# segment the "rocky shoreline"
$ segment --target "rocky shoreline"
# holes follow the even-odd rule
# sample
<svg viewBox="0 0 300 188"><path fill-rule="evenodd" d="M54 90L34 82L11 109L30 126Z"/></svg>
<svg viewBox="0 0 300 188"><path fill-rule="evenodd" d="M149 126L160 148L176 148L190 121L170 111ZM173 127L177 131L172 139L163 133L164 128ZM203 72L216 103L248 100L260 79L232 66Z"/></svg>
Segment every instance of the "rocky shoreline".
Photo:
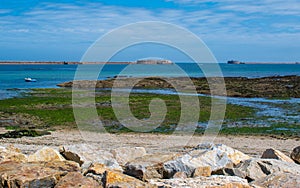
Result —
<svg viewBox="0 0 300 188"><path fill-rule="evenodd" d="M291 152L289 157L277 150L271 149L265 150L260 157L252 157L223 144L200 144L184 152L177 152L158 154L148 153L144 147L122 147L109 150L98 150L88 145L84 144L79 147L70 145L62 146L58 148L44 147L30 154L25 154L13 146L0 147L0 187L61 188L71 187L102 188L140 188L144 187L163 188L179 187L194 188L230 188L234 187L238 188L279 187L297 187L300 182L300 146L295 148Z"/></svg>
<svg viewBox="0 0 300 188"><path fill-rule="evenodd" d="M211 95L211 89L213 89L215 94L223 96L251 98L255 97L268 98L300 98L300 76L275 76L271 77L256 78L236 77L224 77L227 93L224 93L222 88L219 89L220 85L217 84L222 82L223 78L214 77L208 78L191 78L196 88L197 93L202 94ZM135 80L141 78L123 78L118 81L118 85L114 85L115 78L111 79L94 81L82 80L84 81L76 81L76 88L112 88L113 85L116 88L128 88ZM161 78L151 77L153 78L146 78L138 82L134 87L136 89L173 89L172 85ZM177 84L182 89L191 89L186 86L186 78L167 78L172 82ZM72 81L59 84L56 86L69 88L73 87L73 81ZM213 84L209 85L208 80Z"/></svg>

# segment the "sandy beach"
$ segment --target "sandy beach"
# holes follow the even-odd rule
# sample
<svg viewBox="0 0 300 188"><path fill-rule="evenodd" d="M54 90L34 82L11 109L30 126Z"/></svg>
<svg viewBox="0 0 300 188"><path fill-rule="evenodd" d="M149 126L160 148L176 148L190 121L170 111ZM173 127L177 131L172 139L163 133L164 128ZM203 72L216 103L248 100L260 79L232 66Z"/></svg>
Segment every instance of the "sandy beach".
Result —
<svg viewBox="0 0 300 188"><path fill-rule="evenodd" d="M174 135L152 134L131 133L119 134L115 135L104 133L81 132L77 130L58 130L48 135L40 137L24 137L15 139L11 138L5 138L1 140L3 146L13 145L22 150L22 152L30 154L45 146L56 148L62 145L69 145L78 146L78 148L88 146L94 149L109 150L123 146L138 147L145 147L148 153L159 153L182 152L196 146L202 142L203 137L199 136L193 136L187 144L183 144L182 140L186 141L190 137L181 135L181 136ZM269 136L240 136L230 135L226 136L222 135L223 136L217 136L214 141L215 144L224 144L254 157L260 157L265 150L269 148L274 148L281 151L286 154L289 155L293 148L299 145L300 143L299 139L276 138ZM172 141L165 142L168 138Z"/></svg>

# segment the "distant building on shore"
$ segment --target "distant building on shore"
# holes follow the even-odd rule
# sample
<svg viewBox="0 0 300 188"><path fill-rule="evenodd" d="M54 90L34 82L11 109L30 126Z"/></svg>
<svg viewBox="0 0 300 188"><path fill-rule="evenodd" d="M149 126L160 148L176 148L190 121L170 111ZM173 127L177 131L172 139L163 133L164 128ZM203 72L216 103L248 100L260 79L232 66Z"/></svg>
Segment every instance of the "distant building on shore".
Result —
<svg viewBox="0 0 300 188"><path fill-rule="evenodd" d="M137 60L136 64L173 64L173 62L169 60L164 60L156 59L158 60L154 59L145 59L141 60Z"/></svg>

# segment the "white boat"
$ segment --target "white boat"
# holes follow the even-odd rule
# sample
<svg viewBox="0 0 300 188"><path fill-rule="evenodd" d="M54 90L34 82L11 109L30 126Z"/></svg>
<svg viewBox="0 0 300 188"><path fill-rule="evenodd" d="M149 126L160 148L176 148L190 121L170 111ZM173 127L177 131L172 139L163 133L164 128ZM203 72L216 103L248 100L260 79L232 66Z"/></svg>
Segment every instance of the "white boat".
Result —
<svg viewBox="0 0 300 188"><path fill-rule="evenodd" d="M29 78L25 78L25 82L37 82L37 80L35 79Z"/></svg>

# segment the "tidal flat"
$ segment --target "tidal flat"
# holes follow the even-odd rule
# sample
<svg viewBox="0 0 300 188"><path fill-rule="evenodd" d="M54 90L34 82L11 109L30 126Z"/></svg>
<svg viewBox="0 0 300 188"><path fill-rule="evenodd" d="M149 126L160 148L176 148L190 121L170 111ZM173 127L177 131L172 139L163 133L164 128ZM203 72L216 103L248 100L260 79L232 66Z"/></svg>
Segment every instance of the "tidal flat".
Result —
<svg viewBox="0 0 300 188"><path fill-rule="evenodd" d="M24 93L19 97L2 100L0 100L0 123L4 132L15 130L33 129L34 130L46 130L51 131L61 129L78 129L74 116L72 104L72 90L67 88L58 88L56 89L34 89L29 92ZM272 119L272 116L261 115L262 110L256 106L246 105L245 104L229 101L227 105L223 124L219 133L226 135L255 135L259 136L266 135L288 138L298 138L300 135L299 122L295 121L265 121ZM179 96L171 95L150 93L144 92L131 93L129 101L130 109L135 117L142 120L150 117L149 105L152 99L159 99L163 100L167 108L167 112L164 120L159 126L146 133L152 133L171 134L173 133L180 118L181 108ZM133 131L122 125L116 117L111 104L111 90L96 90L95 103L99 119L103 124L106 132L113 133L128 133ZM208 96L198 96L200 106L199 119L199 123L194 133L201 135L204 133L206 126L211 114L211 104L212 98ZM292 107L285 102L273 104L273 105L287 111ZM88 127L84 130L96 131ZM264 101L259 101L263 106ZM297 113L297 110L292 113Z"/></svg>

